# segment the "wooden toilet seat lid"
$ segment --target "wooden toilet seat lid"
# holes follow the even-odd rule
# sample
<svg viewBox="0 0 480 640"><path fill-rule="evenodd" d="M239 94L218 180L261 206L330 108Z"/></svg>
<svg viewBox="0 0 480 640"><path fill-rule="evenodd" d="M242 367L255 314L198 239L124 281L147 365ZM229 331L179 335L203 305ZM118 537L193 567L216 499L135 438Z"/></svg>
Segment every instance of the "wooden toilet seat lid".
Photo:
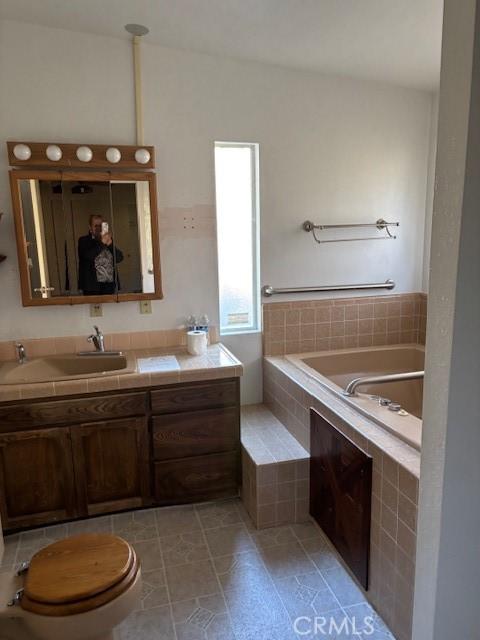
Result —
<svg viewBox="0 0 480 640"><path fill-rule="evenodd" d="M114 587L130 573L136 560L134 551L126 541L116 536L107 534L85 534L67 538L54 543L37 552L31 560L24 584L24 594L29 601L51 605L58 605L72 603L91 598Z"/></svg>

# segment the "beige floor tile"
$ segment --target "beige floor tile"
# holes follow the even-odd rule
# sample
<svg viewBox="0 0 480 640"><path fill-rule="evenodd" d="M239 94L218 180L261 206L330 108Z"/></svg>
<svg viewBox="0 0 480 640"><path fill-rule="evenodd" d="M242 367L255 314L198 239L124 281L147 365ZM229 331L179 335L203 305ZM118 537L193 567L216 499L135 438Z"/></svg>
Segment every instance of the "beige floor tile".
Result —
<svg viewBox="0 0 480 640"><path fill-rule="evenodd" d="M274 527L251 533L252 538L256 546L260 549L287 543L295 543L297 540L290 526L282 526L278 527Z"/></svg>
<svg viewBox="0 0 480 640"><path fill-rule="evenodd" d="M305 616L313 619L317 613L314 603L324 595L324 606L327 607L326 596L330 599L330 610L338 609L340 605L332 595L325 582L318 571L308 574L288 577L275 581L275 587L292 621L301 616Z"/></svg>
<svg viewBox="0 0 480 640"><path fill-rule="evenodd" d="M84 533L112 533L112 520L110 516L103 516L85 520L81 520L69 523L67 527L68 535L78 535Z"/></svg>
<svg viewBox="0 0 480 640"><path fill-rule="evenodd" d="M341 567L337 554L330 545L320 538L316 539L312 539L303 541L302 546L307 553L309 557L320 571L324 571Z"/></svg>
<svg viewBox="0 0 480 640"><path fill-rule="evenodd" d="M209 529L233 524L242 523L242 518L239 509L240 499L235 499L214 503L208 503L204 505L197 505L196 509L202 528Z"/></svg>
<svg viewBox="0 0 480 640"><path fill-rule="evenodd" d="M178 534L160 538L160 543L163 559L165 566L173 566L203 560L209 559L209 551L204 538L203 532L199 531L185 533L180 535Z"/></svg>
<svg viewBox="0 0 480 640"><path fill-rule="evenodd" d="M208 595L213 595L220 592L218 580L210 560L206 560L175 566L167 566L165 570L171 602L175 602Z"/></svg>
<svg viewBox="0 0 480 640"><path fill-rule="evenodd" d="M167 604L169 603L168 591L166 584L165 574L163 569L151 570L142 570L142 598L141 605L143 609L147 609Z"/></svg>
<svg viewBox="0 0 480 640"><path fill-rule="evenodd" d="M261 583L252 585L249 589L227 589L224 593L235 634L238 640L276 638L275 629L291 630L291 621L278 595L274 589L266 589Z"/></svg>
<svg viewBox="0 0 480 640"><path fill-rule="evenodd" d="M177 640L237 640L227 614L213 615L200 609L193 614L189 620L175 625L176 636Z"/></svg>
<svg viewBox="0 0 480 640"><path fill-rule="evenodd" d="M170 606L161 606L146 610L138 611L129 616L115 631L115 636L116 640L173 640L175 639L171 615Z"/></svg>
<svg viewBox="0 0 480 640"><path fill-rule="evenodd" d="M155 510L148 510L146 511L137 511L118 514L112 516L113 529L113 533L132 543L154 539L158 536L155 514Z"/></svg>
<svg viewBox="0 0 480 640"><path fill-rule="evenodd" d="M206 530L205 535L210 551L213 557L233 554L254 549L254 544L247 529L243 523L212 529Z"/></svg>
<svg viewBox="0 0 480 640"><path fill-rule="evenodd" d="M146 570L151 570L163 568L163 563L161 553L159 539L153 539L155 540L141 541L133 543L136 552L140 560L142 567Z"/></svg>
<svg viewBox="0 0 480 640"><path fill-rule="evenodd" d="M28 560L36 550L67 535L83 532L114 532L131 540L141 561L143 585L140 606L115 632L115 640L299 640L293 629L292 622L297 614L312 615L357 615L370 611L364 595L339 562L336 553L314 522L274 527L260 531L254 527L242 504L237 499L200 505L129 512L34 530L6 537L6 550L1 571L22 559ZM372 640L393 639L378 615Z"/></svg>
<svg viewBox="0 0 480 640"><path fill-rule="evenodd" d="M347 573L340 565L339 567L323 571L322 574L329 587L333 592L340 603L342 607L365 603L365 599L363 594L359 587L354 582Z"/></svg>
<svg viewBox="0 0 480 640"><path fill-rule="evenodd" d="M290 525L291 529L298 540L319 539L325 540L324 534L320 529L312 520L308 522L295 524Z"/></svg>
<svg viewBox="0 0 480 640"><path fill-rule="evenodd" d="M277 579L288 577L311 572L317 569L298 542L294 542L287 544L279 545L262 549L260 553L265 564L272 578Z"/></svg>
<svg viewBox="0 0 480 640"><path fill-rule="evenodd" d="M265 567L259 554L252 552L229 557L223 557L214 561L215 566L219 579L221 585L224 591L231 590L241 591L243 590L247 591L253 588L268 591L272 589L271 579Z"/></svg>
<svg viewBox="0 0 480 640"><path fill-rule="evenodd" d="M200 529L200 525L194 507L192 506L183 506L181 507L173 507L159 508L155 510L157 524L158 534L161 537Z"/></svg>

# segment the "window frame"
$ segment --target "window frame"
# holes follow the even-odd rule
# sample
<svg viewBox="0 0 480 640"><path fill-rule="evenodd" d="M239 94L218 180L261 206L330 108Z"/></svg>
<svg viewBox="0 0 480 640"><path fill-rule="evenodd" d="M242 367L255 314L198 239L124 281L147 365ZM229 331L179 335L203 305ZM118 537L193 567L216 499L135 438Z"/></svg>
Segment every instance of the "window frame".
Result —
<svg viewBox="0 0 480 640"><path fill-rule="evenodd" d="M215 207L216 221L218 222L217 201L217 176L215 152L217 148L248 148L250 151L251 173L252 178L251 199L252 250L252 285L253 301L252 321L248 326L244 325L236 328L222 326L220 279L220 269L219 252L220 240L218 232L218 224L216 233L217 239L217 273L218 293L219 327L220 336L229 336L254 333L259 333L262 329L261 325L262 321L260 287L260 191L259 168L259 143L249 142L215 141L214 146Z"/></svg>

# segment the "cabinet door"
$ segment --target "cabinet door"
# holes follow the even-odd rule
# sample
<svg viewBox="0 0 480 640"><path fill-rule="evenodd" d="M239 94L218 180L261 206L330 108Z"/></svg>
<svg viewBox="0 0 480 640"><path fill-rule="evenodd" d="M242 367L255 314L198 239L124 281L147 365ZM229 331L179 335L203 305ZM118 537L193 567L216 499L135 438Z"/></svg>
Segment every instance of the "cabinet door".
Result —
<svg viewBox="0 0 480 640"><path fill-rule="evenodd" d="M240 482L240 459L239 450L231 452L193 457L154 463L155 491L155 497L157 504L164 505L231 497L237 496Z"/></svg>
<svg viewBox="0 0 480 640"><path fill-rule="evenodd" d="M153 428L152 432L154 457L157 460L175 459L234 450L239 447L240 435L239 410L235 407L223 409L216 409L163 415L152 418Z"/></svg>
<svg viewBox="0 0 480 640"><path fill-rule="evenodd" d="M310 412L311 428L310 493L310 513L321 527L364 588L368 589L368 575L370 540L372 458L350 440L312 408Z"/></svg>
<svg viewBox="0 0 480 640"><path fill-rule="evenodd" d="M76 516L71 445L68 428L51 428L0 435L0 500L2 524L7 529L25 527L67 519Z"/></svg>
<svg viewBox="0 0 480 640"><path fill-rule="evenodd" d="M82 514L91 515L142 506L147 500L149 493L148 452L148 437L147 422L145 418L128 418L80 425L71 427L78 504Z"/></svg>
<svg viewBox="0 0 480 640"><path fill-rule="evenodd" d="M229 379L211 382L183 384L150 391L152 412L156 414L172 413L235 406L239 405L239 384L238 379L233 380Z"/></svg>

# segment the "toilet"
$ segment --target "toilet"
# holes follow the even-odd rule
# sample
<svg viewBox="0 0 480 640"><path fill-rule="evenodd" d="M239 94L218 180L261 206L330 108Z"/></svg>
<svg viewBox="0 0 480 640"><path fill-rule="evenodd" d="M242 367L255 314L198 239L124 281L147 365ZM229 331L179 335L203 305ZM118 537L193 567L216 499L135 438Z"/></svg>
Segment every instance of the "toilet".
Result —
<svg viewBox="0 0 480 640"><path fill-rule="evenodd" d="M141 575L140 564L132 546L122 538L107 534L84 534L63 539L44 548L34 555L26 571L0 573L0 640L112 640L114 628L139 606L141 591Z"/></svg>

